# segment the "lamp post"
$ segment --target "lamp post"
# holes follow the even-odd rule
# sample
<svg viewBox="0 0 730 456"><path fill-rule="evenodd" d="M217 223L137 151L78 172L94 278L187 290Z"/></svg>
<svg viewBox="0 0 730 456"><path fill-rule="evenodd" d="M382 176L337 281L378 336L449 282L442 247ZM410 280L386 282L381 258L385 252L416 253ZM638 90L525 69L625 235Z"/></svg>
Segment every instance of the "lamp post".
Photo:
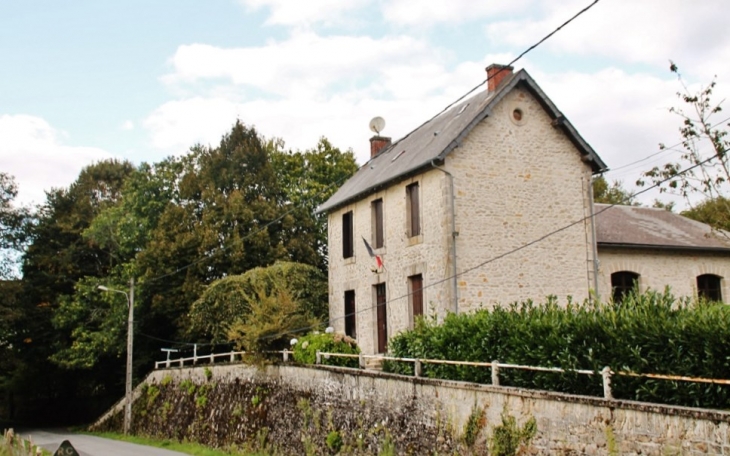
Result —
<svg viewBox="0 0 730 456"><path fill-rule="evenodd" d="M132 413L132 372L133 338L134 300L134 279L130 279L130 290L129 294L125 291L113 289L100 285L96 288L103 291L120 293L125 295L127 299L128 309L127 347L126 373L125 396L124 429L124 434L129 434L131 429Z"/></svg>

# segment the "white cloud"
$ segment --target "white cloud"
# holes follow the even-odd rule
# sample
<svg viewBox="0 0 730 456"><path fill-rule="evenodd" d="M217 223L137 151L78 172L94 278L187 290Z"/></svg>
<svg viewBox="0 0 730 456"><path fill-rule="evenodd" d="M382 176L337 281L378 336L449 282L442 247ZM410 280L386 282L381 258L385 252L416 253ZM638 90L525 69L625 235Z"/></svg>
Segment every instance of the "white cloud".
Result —
<svg viewBox="0 0 730 456"><path fill-rule="evenodd" d="M131 120L127 120L122 124L121 129L126 131L133 130L134 128L134 124Z"/></svg>
<svg viewBox="0 0 730 456"><path fill-rule="evenodd" d="M163 81L171 85L209 80L253 87L276 95L298 98L314 97L330 85L339 83L342 89L355 88L373 76L397 65L403 66L430 65L444 60L444 52L433 49L424 41L405 36L388 37L377 39L366 36L333 36L323 37L310 32L294 33L289 39L279 42L272 42L262 47L224 49L209 45L197 44L180 46L171 60L174 70L172 74L163 77Z"/></svg>
<svg viewBox="0 0 730 456"><path fill-rule="evenodd" d="M439 23L459 23L483 19L489 17L493 17L507 13L512 13L523 10L534 1L530 0L496 0L477 2L470 0L452 0L448 3L441 0L391 0L382 2L382 15L389 22L402 25L417 26L428 26Z"/></svg>
<svg viewBox="0 0 730 456"><path fill-rule="evenodd" d="M576 57L584 56L592 58L608 57L619 62L645 64L669 70L669 59L676 61L683 70L706 80L716 74L727 74L730 70L730 41L726 39L727 22L725 16L718 13L726 9L726 2L722 0L709 0L701 2L687 2L683 0L616 0L601 2L563 29L543 45L546 49L560 55ZM486 26L487 34L496 44L526 47L555 28L589 3L584 0L567 0L560 2L542 2L546 13L537 19L528 17L492 23Z"/></svg>
<svg viewBox="0 0 730 456"><path fill-rule="evenodd" d="M63 144L64 134L50 125L43 118L27 115L1 115L0 120L0 135L3 139L0 143L0 159L4 165L2 171L14 175L19 186L18 202L25 204L45 202L45 191L55 187L66 187L75 180L83 167L95 161L111 158L111 154L101 149L90 147L76 147Z"/></svg>
<svg viewBox="0 0 730 456"><path fill-rule="evenodd" d="M240 0L241 3L253 10L268 8L271 13L266 22L268 24L302 26L318 23L330 24L342 21L345 13L359 8L367 4L370 0L310 0L306 1L296 0Z"/></svg>

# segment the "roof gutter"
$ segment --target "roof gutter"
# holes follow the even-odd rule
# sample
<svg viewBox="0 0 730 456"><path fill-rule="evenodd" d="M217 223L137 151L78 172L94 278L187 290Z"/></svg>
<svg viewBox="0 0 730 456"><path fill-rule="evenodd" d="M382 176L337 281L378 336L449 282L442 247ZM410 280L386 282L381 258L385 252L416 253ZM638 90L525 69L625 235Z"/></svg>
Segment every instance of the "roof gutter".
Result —
<svg viewBox="0 0 730 456"><path fill-rule="evenodd" d="M452 284L453 310L455 314L459 314L458 297L457 266L457 246L456 239L459 233L455 230L455 203L454 178L452 174L436 165L436 160L432 160L430 163L432 168L442 172L449 177L450 189L451 229L451 245L452 267Z"/></svg>

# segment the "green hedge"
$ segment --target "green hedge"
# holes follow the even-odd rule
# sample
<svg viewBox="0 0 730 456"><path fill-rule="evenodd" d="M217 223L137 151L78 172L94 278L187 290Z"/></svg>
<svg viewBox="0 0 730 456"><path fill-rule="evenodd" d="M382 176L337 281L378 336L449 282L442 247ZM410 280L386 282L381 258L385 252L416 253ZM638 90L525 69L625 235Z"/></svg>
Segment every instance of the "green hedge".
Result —
<svg viewBox="0 0 730 456"><path fill-rule="evenodd" d="M388 344L391 356L490 362L494 360L511 364L593 370L598 374L605 365L616 371L668 374L709 378L730 379L730 308L723 304L698 302L687 299L676 299L667 290L664 294L652 291L641 294L631 294L621 303L569 303L562 307L553 297L540 305L528 302L465 314L448 315L441 325L421 319L414 329L395 336ZM720 385L643 379L615 375L611 380L614 398L700 407L730 408L730 387ZM576 374L539 373L513 369L500 369L500 384L504 385L588 395L603 396L601 375L589 376ZM490 368L423 364L423 376L483 383L491 383ZM383 369L387 371L412 375L414 366L409 363L387 362Z"/></svg>

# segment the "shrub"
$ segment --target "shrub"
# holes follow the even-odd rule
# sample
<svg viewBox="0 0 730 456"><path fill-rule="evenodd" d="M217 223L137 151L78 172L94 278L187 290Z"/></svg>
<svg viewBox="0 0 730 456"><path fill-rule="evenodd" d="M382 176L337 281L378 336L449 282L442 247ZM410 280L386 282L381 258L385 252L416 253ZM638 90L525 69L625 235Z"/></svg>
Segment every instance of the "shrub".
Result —
<svg viewBox="0 0 730 456"><path fill-rule="evenodd" d="M295 361L304 364L315 364L317 351L330 353L359 354L360 350L355 340L345 335L338 333L312 333L299 339L293 349L293 357ZM350 367L355 368L359 367L359 360L356 358L332 357L326 360L323 356L322 364L345 367Z"/></svg>
<svg viewBox="0 0 730 456"><path fill-rule="evenodd" d="M563 368L568 370L585 369L599 373L605 365L613 370L729 379L730 372L730 306L674 298L667 290L663 293L652 291L627 296L622 303L592 303L559 305L554 297L539 305L530 301L466 314L448 315L440 325L421 319L412 330L401 333L389 341L389 353L397 357L441 359L487 362L498 360L504 363ZM730 386L644 379L613 375L612 392L615 398L691 406L730 408ZM503 385L602 396L601 376L501 369L499 382ZM423 364L423 376L486 383L492 382L489 367L479 367ZM413 363L388 362L383 365L386 371L412 375Z"/></svg>
<svg viewBox="0 0 730 456"><path fill-rule="evenodd" d="M278 262L268 267L260 267L249 270L243 274L225 277L210 284L200 298L192 304L189 316L191 336L204 337L214 343L223 343L228 342L229 331L234 324L240 321L251 312L251 303L260 300L260 295L275 296L280 293L285 293L298 305L301 312L317 319L326 320L328 315L327 284L326 276L317 268L305 264L288 262Z"/></svg>

